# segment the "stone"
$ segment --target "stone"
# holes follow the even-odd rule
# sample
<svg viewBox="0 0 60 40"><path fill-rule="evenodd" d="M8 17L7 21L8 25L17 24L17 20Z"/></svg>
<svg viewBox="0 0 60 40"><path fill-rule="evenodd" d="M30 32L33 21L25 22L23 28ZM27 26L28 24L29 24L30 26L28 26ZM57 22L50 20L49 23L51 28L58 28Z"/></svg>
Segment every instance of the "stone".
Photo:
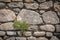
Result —
<svg viewBox="0 0 60 40"><path fill-rule="evenodd" d="M0 3L0 8L4 8L5 7L5 3Z"/></svg>
<svg viewBox="0 0 60 40"><path fill-rule="evenodd" d="M3 2L3 0L0 0L0 2Z"/></svg>
<svg viewBox="0 0 60 40"><path fill-rule="evenodd" d="M45 34L45 32L43 31L39 31L41 32L38 31L36 32L34 32L33 35L36 36L44 36Z"/></svg>
<svg viewBox="0 0 60 40"><path fill-rule="evenodd" d="M11 0L4 0L4 2L11 2Z"/></svg>
<svg viewBox="0 0 60 40"><path fill-rule="evenodd" d="M24 37L16 37L16 40L26 40L26 38Z"/></svg>
<svg viewBox="0 0 60 40"><path fill-rule="evenodd" d="M4 31L0 31L0 36L5 36L6 33Z"/></svg>
<svg viewBox="0 0 60 40"><path fill-rule="evenodd" d="M18 36L22 36L22 33L19 31L17 32Z"/></svg>
<svg viewBox="0 0 60 40"><path fill-rule="evenodd" d="M48 1L48 2L41 3L39 9L48 9L52 7L53 6L52 1Z"/></svg>
<svg viewBox="0 0 60 40"><path fill-rule="evenodd" d="M32 25L28 27L28 30L35 31L36 31L38 30L38 26L36 25Z"/></svg>
<svg viewBox="0 0 60 40"><path fill-rule="evenodd" d="M53 35L53 33L51 32L46 32L46 37L52 37Z"/></svg>
<svg viewBox="0 0 60 40"><path fill-rule="evenodd" d="M14 23L10 22L8 23L4 23L0 25L0 30L13 30L14 29L13 24Z"/></svg>
<svg viewBox="0 0 60 40"><path fill-rule="evenodd" d="M17 1L18 2L22 2L24 0L13 0L11 1L16 2Z"/></svg>
<svg viewBox="0 0 60 40"><path fill-rule="evenodd" d="M55 24L59 23L59 19L57 15L54 11L48 11L46 12L42 15L42 16L45 23Z"/></svg>
<svg viewBox="0 0 60 40"><path fill-rule="evenodd" d="M42 24L43 23L42 19L38 13L34 11L25 9L22 9L18 15L17 17L17 21L18 20L22 21L20 20L25 21L30 24Z"/></svg>
<svg viewBox="0 0 60 40"><path fill-rule="evenodd" d="M24 32L24 36L31 36L32 34L32 32L28 31L26 32Z"/></svg>
<svg viewBox="0 0 60 40"><path fill-rule="evenodd" d="M40 10L40 14L44 13L46 11L44 10Z"/></svg>
<svg viewBox="0 0 60 40"><path fill-rule="evenodd" d="M47 0L36 0L39 2L45 2Z"/></svg>
<svg viewBox="0 0 60 40"><path fill-rule="evenodd" d="M48 39L44 37L40 37L36 40L48 40Z"/></svg>
<svg viewBox="0 0 60 40"><path fill-rule="evenodd" d="M60 32L60 25L56 25L56 32Z"/></svg>
<svg viewBox="0 0 60 40"><path fill-rule="evenodd" d="M29 9L37 9L39 5L37 4L39 3L24 3L26 8Z"/></svg>
<svg viewBox="0 0 60 40"><path fill-rule="evenodd" d="M16 8L17 7L22 8L23 6L23 2L10 2L12 3L8 3L8 6L11 8Z"/></svg>
<svg viewBox="0 0 60 40"><path fill-rule="evenodd" d="M7 39L5 40L15 40L15 37L11 37Z"/></svg>
<svg viewBox="0 0 60 40"><path fill-rule="evenodd" d="M54 36L49 40L60 40L55 36Z"/></svg>
<svg viewBox="0 0 60 40"><path fill-rule="evenodd" d="M0 36L0 40L4 40L1 38Z"/></svg>
<svg viewBox="0 0 60 40"><path fill-rule="evenodd" d="M60 36L60 33L55 32L54 35L56 36Z"/></svg>
<svg viewBox="0 0 60 40"><path fill-rule="evenodd" d="M36 37L31 36L31 37L26 38L29 40L36 40Z"/></svg>
<svg viewBox="0 0 60 40"><path fill-rule="evenodd" d="M48 31L53 32L55 31L55 27L53 25L48 24L40 26L40 30Z"/></svg>
<svg viewBox="0 0 60 40"><path fill-rule="evenodd" d="M1 9L0 12L0 22L6 22L15 20L16 17L14 12L8 9Z"/></svg>
<svg viewBox="0 0 60 40"><path fill-rule="evenodd" d="M34 2L34 0L23 0L26 2Z"/></svg>
<svg viewBox="0 0 60 40"><path fill-rule="evenodd" d="M12 36L12 35L16 35L16 32L12 31L7 31L7 35Z"/></svg>

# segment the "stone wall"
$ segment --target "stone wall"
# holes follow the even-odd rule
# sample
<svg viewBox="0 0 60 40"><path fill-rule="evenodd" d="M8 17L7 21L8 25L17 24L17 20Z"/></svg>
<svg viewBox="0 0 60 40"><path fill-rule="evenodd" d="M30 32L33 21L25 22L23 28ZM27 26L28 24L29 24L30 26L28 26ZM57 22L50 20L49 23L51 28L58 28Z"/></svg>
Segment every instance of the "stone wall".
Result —
<svg viewBox="0 0 60 40"><path fill-rule="evenodd" d="M0 0L0 40L60 40L60 9L59 6L60 8L59 2L55 1L57 2L54 2L50 0ZM20 20L22 20L28 22L30 25L31 26L27 29L29 30L25 30L27 31L23 34L25 36L22 36L20 31L19 30L15 30L13 26L13 23L15 19Z"/></svg>

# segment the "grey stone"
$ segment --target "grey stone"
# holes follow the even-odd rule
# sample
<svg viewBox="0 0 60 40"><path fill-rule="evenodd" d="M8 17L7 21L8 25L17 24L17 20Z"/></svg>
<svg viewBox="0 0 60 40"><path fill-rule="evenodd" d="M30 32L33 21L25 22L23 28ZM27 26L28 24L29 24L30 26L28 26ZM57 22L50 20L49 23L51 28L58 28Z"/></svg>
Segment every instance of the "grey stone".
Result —
<svg viewBox="0 0 60 40"><path fill-rule="evenodd" d="M48 37L52 37L53 35L53 33L51 32L46 32L46 36Z"/></svg>
<svg viewBox="0 0 60 40"><path fill-rule="evenodd" d="M0 36L5 36L6 33L4 31L0 31Z"/></svg>
<svg viewBox="0 0 60 40"><path fill-rule="evenodd" d="M44 37L40 37L36 40L48 40L48 39Z"/></svg>
<svg viewBox="0 0 60 40"><path fill-rule="evenodd" d="M26 32L24 32L24 36L31 36L32 34L32 32L28 31Z"/></svg>
<svg viewBox="0 0 60 40"><path fill-rule="evenodd" d="M20 36L22 36L22 33L19 31L16 33Z"/></svg>
<svg viewBox="0 0 60 40"><path fill-rule="evenodd" d="M17 20L21 20L25 21L30 24L42 24L43 23L42 19L38 13L34 11L25 9L22 9L18 15L17 18Z"/></svg>
<svg viewBox="0 0 60 40"><path fill-rule="evenodd" d="M5 2L11 2L11 0L2 0Z"/></svg>
<svg viewBox="0 0 60 40"><path fill-rule="evenodd" d="M29 40L36 40L36 37L31 36L31 37L26 38Z"/></svg>
<svg viewBox="0 0 60 40"><path fill-rule="evenodd" d="M4 0L0 0L0 2L2 1Z"/></svg>
<svg viewBox="0 0 60 40"><path fill-rule="evenodd" d="M26 38L24 37L16 37L16 40L26 40Z"/></svg>
<svg viewBox="0 0 60 40"><path fill-rule="evenodd" d="M55 24L59 23L59 19L56 13L52 11L47 11L49 12L45 12L42 16L45 23L48 23Z"/></svg>
<svg viewBox="0 0 60 40"><path fill-rule="evenodd" d="M56 25L56 32L60 32L60 25Z"/></svg>
<svg viewBox="0 0 60 40"><path fill-rule="evenodd" d="M0 36L0 40L4 40L1 38Z"/></svg>
<svg viewBox="0 0 60 40"><path fill-rule="evenodd" d="M48 9L52 7L53 5L52 6L52 1L48 1L50 2L45 2L41 4L40 5L39 9Z"/></svg>
<svg viewBox="0 0 60 40"><path fill-rule="evenodd" d="M44 36L45 34L45 32L43 31L39 31L41 32L38 31L36 32L34 32L33 35L36 36Z"/></svg>
<svg viewBox="0 0 60 40"><path fill-rule="evenodd" d="M10 30L14 29L13 24L14 23L10 22L8 23L4 23L0 25L0 30Z"/></svg>
<svg viewBox="0 0 60 40"><path fill-rule="evenodd" d="M8 3L8 6L11 8L15 7L13 8L17 7L22 8L23 6L23 2L10 2L12 3Z"/></svg>
<svg viewBox="0 0 60 40"><path fill-rule="evenodd" d="M32 25L28 27L28 30L35 31L36 31L38 30L38 26L36 25Z"/></svg>
<svg viewBox="0 0 60 40"><path fill-rule="evenodd" d="M14 12L8 9L1 9L0 12L0 22L6 22L15 20L16 17Z"/></svg>
<svg viewBox="0 0 60 40"><path fill-rule="evenodd" d="M40 13L44 13L46 11L44 10L40 10Z"/></svg>
<svg viewBox="0 0 60 40"><path fill-rule="evenodd" d="M29 9L37 9L39 5L37 4L39 3L24 3L26 8Z"/></svg>
<svg viewBox="0 0 60 40"><path fill-rule="evenodd" d="M15 40L15 37L11 37L7 39L5 40Z"/></svg>
<svg viewBox="0 0 60 40"><path fill-rule="evenodd" d="M60 40L55 36L54 36L49 40Z"/></svg>
<svg viewBox="0 0 60 40"><path fill-rule="evenodd" d="M55 27L53 25L48 24L40 26L40 29L43 30L53 32L55 31Z"/></svg>
<svg viewBox="0 0 60 40"><path fill-rule="evenodd" d="M22 0L12 0L13 2L17 2L15 1L20 2L24 0Z"/></svg>
<svg viewBox="0 0 60 40"><path fill-rule="evenodd" d="M5 7L5 3L0 3L0 8L1 8Z"/></svg>
<svg viewBox="0 0 60 40"><path fill-rule="evenodd" d="M45 2L47 0L36 0L39 2Z"/></svg>
<svg viewBox="0 0 60 40"><path fill-rule="evenodd" d="M53 34L56 36L60 36L60 33L56 32Z"/></svg>
<svg viewBox="0 0 60 40"><path fill-rule="evenodd" d="M34 0L25 0L25 2L34 2Z"/></svg>
<svg viewBox="0 0 60 40"><path fill-rule="evenodd" d="M16 32L12 31L7 31L7 35L11 36L12 35L16 35Z"/></svg>

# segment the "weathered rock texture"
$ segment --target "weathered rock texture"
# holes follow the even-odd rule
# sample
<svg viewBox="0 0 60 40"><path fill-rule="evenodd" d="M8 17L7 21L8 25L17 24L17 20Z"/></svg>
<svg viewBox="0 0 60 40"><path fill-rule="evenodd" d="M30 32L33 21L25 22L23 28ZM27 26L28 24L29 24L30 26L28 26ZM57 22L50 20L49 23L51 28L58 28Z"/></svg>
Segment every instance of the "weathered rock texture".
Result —
<svg viewBox="0 0 60 40"><path fill-rule="evenodd" d="M60 40L60 3L59 5L60 2L55 1L57 2L53 2L53 0L0 0L0 40ZM16 19L20 21L21 20L28 22L30 25L28 29L27 29L25 33L24 31L23 37L20 30L18 30L14 29L13 23L15 19L16 21Z"/></svg>

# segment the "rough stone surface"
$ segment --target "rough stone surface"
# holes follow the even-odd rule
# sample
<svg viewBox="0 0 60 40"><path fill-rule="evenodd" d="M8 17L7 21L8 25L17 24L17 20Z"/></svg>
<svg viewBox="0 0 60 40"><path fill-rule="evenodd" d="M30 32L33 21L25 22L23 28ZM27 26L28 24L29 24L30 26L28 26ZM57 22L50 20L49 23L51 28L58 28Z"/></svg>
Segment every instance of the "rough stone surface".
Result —
<svg viewBox="0 0 60 40"><path fill-rule="evenodd" d="M29 9L37 9L39 5L37 4L39 3L24 3L26 8Z"/></svg>
<svg viewBox="0 0 60 40"><path fill-rule="evenodd" d="M26 38L24 37L16 37L16 40L26 40Z"/></svg>
<svg viewBox="0 0 60 40"><path fill-rule="evenodd" d="M4 40L1 38L0 36L0 40Z"/></svg>
<svg viewBox="0 0 60 40"><path fill-rule="evenodd" d="M11 35L10 36L12 35L16 35L16 32L12 31L7 31L7 35Z"/></svg>
<svg viewBox="0 0 60 40"><path fill-rule="evenodd" d="M1 9L0 12L0 22L6 22L15 20L15 16L16 17L14 12L8 9Z"/></svg>
<svg viewBox="0 0 60 40"><path fill-rule="evenodd" d="M23 9L22 9L17 17L17 20L22 20L28 22L30 24L39 24L43 23L43 22L40 16L37 12L29 10Z"/></svg>
<svg viewBox="0 0 60 40"><path fill-rule="evenodd" d="M5 23L0 25L0 30L10 30L14 29L13 24L12 22L8 22L10 23Z"/></svg>
<svg viewBox="0 0 60 40"><path fill-rule="evenodd" d="M11 0L3 0L3 2L11 2Z"/></svg>
<svg viewBox="0 0 60 40"><path fill-rule="evenodd" d="M43 31L39 32L39 31L35 32L32 34L35 36L44 36L45 34L45 32Z"/></svg>
<svg viewBox="0 0 60 40"><path fill-rule="evenodd" d="M45 2L47 0L36 0L39 2Z"/></svg>
<svg viewBox="0 0 60 40"><path fill-rule="evenodd" d="M50 32L46 32L46 36L48 37L52 37L53 35L54 34Z"/></svg>
<svg viewBox="0 0 60 40"><path fill-rule="evenodd" d="M30 25L32 26L28 27L28 30L35 31L39 30L38 29L38 26L36 25Z"/></svg>
<svg viewBox="0 0 60 40"><path fill-rule="evenodd" d="M60 32L60 25L56 25L56 32Z"/></svg>
<svg viewBox="0 0 60 40"><path fill-rule="evenodd" d="M15 1L20 2L24 0L22 0L12 0L13 2L17 2Z"/></svg>
<svg viewBox="0 0 60 40"><path fill-rule="evenodd" d="M4 3L0 3L0 8L2 8L6 5Z"/></svg>
<svg viewBox="0 0 60 40"><path fill-rule="evenodd" d="M36 40L48 40L48 39L44 37L40 37Z"/></svg>
<svg viewBox="0 0 60 40"><path fill-rule="evenodd" d="M22 36L21 32L19 31L16 33L20 36Z"/></svg>
<svg viewBox="0 0 60 40"><path fill-rule="evenodd" d="M25 2L34 2L34 0L25 0Z"/></svg>
<svg viewBox="0 0 60 40"><path fill-rule="evenodd" d="M40 5L39 9L48 9L52 7L53 5L52 6L52 1L48 1L50 2L45 2L41 4Z"/></svg>
<svg viewBox="0 0 60 40"><path fill-rule="evenodd" d="M12 3L8 3L8 5L10 8L17 7L22 8L23 6L23 2L10 2Z"/></svg>
<svg viewBox="0 0 60 40"><path fill-rule="evenodd" d="M55 27L52 25L51 25L47 24L49 25L44 25L40 26L41 31L42 30L54 32L55 31Z"/></svg>
<svg viewBox="0 0 60 40"><path fill-rule="evenodd" d="M11 37L7 39L5 40L15 40L15 37Z"/></svg>
<svg viewBox="0 0 60 40"><path fill-rule="evenodd" d="M36 38L32 36L27 38L29 40L36 40Z"/></svg>
<svg viewBox="0 0 60 40"><path fill-rule="evenodd" d="M23 34L26 36L32 36L32 33L28 31Z"/></svg>
<svg viewBox="0 0 60 40"><path fill-rule="evenodd" d="M0 31L0 36L5 36L5 32L4 31Z"/></svg>
<svg viewBox="0 0 60 40"><path fill-rule="evenodd" d="M42 16L45 23L48 23L55 24L59 23L59 19L55 12L51 11L47 11L49 12L45 12Z"/></svg>
<svg viewBox="0 0 60 40"><path fill-rule="evenodd" d="M49 40L60 40L55 36L54 36Z"/></svg>

